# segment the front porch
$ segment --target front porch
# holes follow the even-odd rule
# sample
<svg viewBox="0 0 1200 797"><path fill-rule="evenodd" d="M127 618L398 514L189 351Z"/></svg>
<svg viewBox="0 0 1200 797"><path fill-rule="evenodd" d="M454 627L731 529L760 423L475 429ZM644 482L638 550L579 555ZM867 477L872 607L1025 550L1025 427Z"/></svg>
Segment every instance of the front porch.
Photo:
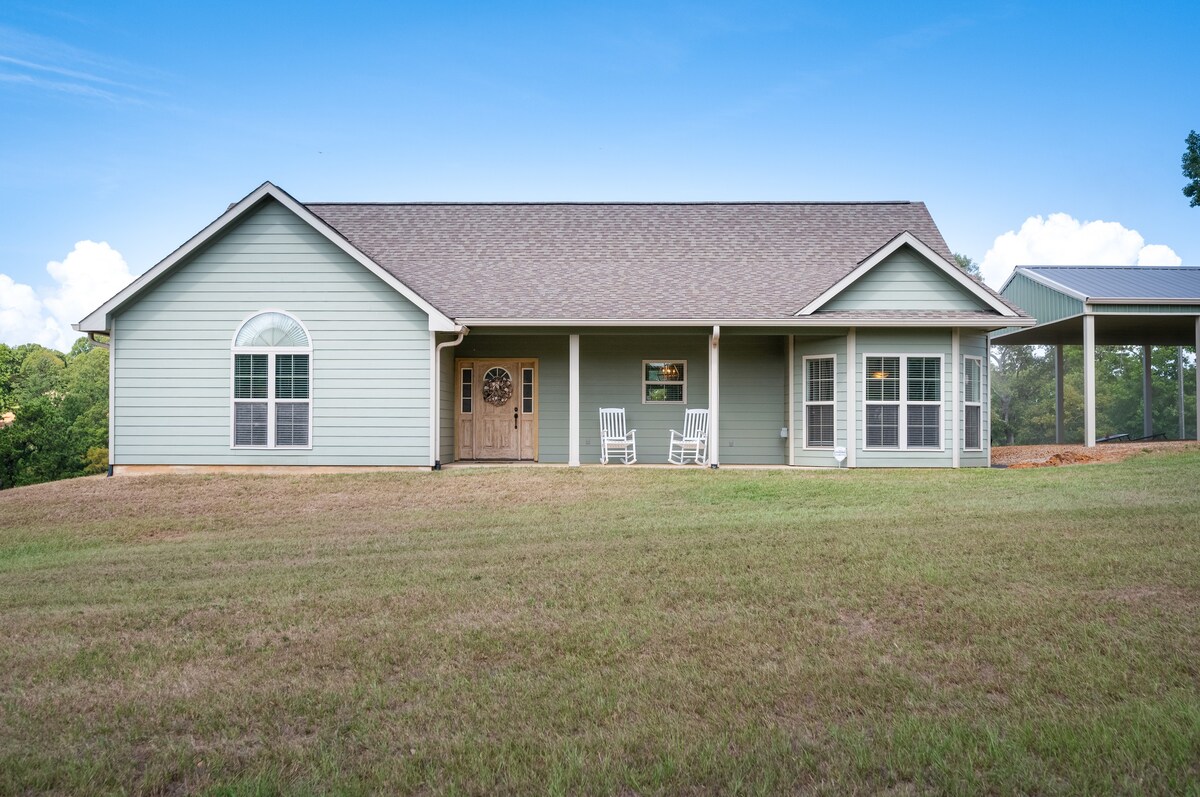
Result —
<svg viewBox="0 0 1200 797"><path fill-rule="evenodd" d="M637 463L667 466L671 429L683 430L685 410L701 408L711 413L707 464L782 467L922 466L927 467L987 466L986 374L974 383L974 446L964 439L963 357L985 362L986 339L976 330L812 327L807 328L717 327L541 328L474 327L455 345L455 335L439 335L437 441L438 465L523 462L575 466L601 463L599 408L623 407L628 428L637 430ZM892 437L867 440L866 390L857 384L865 375L868 353L886 353L889 361L926 360L937 370L932 389L937 395L921 442L899 419L904 409L899 396L892 411ZM487 375L508 380L507 395L483 395ZM825 384L808 383L822 366ZM663 382L663 373L679 378ZM889 376L899 386L899 374Z"/></svg>

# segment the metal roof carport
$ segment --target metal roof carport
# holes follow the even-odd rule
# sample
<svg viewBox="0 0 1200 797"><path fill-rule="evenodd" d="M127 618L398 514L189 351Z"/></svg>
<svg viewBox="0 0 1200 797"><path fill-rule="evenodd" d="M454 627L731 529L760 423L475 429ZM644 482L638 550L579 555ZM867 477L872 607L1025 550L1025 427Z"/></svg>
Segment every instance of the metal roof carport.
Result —
<svg viewBox="0 0 1200 797"><path fill-rule="evenodd" d="M991 334L991 342L1000 345L1048 345L1056 347L1056 442L1062 442L1063 345L1083 345L1084 351L1085 445L1096 445L1095 345L1142 345L1143 355L1144 434L1151 435L1150 406L1150 351L1152 346L1196 346L1200 352L1200 267L1097 266L1017 266L1000 293L1039 321L1035 326L1023 329L1007 328ZM1198 390L1196 413L1200 429L1200 394Z"/></svg>

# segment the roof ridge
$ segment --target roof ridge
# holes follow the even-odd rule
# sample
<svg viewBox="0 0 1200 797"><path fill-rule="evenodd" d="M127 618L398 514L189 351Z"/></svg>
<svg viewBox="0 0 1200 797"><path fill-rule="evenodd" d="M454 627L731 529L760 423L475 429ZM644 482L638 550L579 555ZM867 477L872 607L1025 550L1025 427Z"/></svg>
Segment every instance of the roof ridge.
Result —
<svg viewBox="0 0 1200 797"><path fill-rule="evenodd" d="M670 206L839 206L862 205L919 205L922 201L904 200L824 201L806 201L745 200L741 201L407 201L359 201L341 202L331 201L303 202L305 206L357 205L362 206L504 206L647 206L657 207Z"/></svg>

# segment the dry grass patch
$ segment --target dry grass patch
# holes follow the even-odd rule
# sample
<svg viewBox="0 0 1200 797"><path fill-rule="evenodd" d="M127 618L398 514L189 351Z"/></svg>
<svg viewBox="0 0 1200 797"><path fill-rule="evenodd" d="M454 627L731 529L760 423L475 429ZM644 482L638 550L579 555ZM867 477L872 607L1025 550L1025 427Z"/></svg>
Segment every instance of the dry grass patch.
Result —
<svg viewBox="0 0 1200 797"><path fill-rule="evenodd" d="M577 793L962 792L1111 793L1185 791L1200 779L1200 575L1195 478L1200 454L1186 451L1102 467L1005 471L844 472L500 469L305 477L171 476L80 480L0 492L0 793Z"/></svg>

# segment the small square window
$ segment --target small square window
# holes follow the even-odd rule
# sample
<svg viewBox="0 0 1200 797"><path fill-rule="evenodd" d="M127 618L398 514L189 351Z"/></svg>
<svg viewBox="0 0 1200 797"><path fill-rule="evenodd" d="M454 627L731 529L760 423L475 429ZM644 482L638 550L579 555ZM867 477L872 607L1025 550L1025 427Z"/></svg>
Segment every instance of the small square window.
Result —
<svg viewBox="0 0 1200 797"><path fill-rule="evenodd" d="M686 403L686 361L646 360L643 364L643 403Z"/></svg>

